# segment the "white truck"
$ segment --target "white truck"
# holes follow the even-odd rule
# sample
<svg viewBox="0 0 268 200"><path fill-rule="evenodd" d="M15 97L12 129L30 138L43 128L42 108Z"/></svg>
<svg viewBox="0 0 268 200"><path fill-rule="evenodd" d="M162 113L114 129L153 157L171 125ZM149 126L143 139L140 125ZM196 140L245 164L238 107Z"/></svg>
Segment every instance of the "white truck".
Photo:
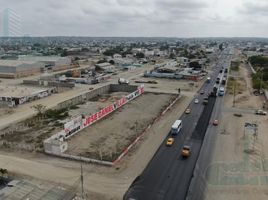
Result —
<svg viewBox="0 0 268 200"><path fill-rule="evenodd" d="M118 84L124 84L128 85L129 83L129 81L123 78L119 78L118 80Z"/></svg>
<svg viewBox="0 0 268 200"><path fill-rule="evenodd" d="M177 135L180 131L182 127L182 120L176 120L173 124L171 128L171 134L173 135Z"/></svg>
<svg viewBox="0 0 268 200"><path fill-rule="evenodd" d="M222 96L225 94L225 88L224 87L220 87L219 90L218 94L219 92L219 94L217 95Z"/></svg>

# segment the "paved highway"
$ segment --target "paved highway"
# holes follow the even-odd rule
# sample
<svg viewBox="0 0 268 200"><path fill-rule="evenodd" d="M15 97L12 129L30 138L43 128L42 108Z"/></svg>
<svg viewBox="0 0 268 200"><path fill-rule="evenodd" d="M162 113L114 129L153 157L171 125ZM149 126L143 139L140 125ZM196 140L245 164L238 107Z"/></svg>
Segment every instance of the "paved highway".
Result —
<svg viewBox="0 0 268 200"><path fill-rule="evenodd" d="M212 155L213 150L214 152L216 137L217 139L217 129L218 127L213 126L209 126L207 129L206 135L200 153L194 172L194 175L189 188L186 200L200 200L204 199L205 194L207 185L207 180L209 173L208 168L211 163ZM220 122L221 120L221 114L224 108L223 109L224 101L224 96L222 97L217 98L212 115L211 119L219 119ZM226 60L223 65L227 69L230 65L230 61L232 58L233 50L231 50L229 55L228 55ZM242 111L236 108L232 108L231 110L236 110L239 114ZM247 111L251 113L254 111L250 110L252 111Z"/></svg>
<svg viewBox="0 0 268 200"><path fill-rule="evenodd" d="M186 198L187 193L192 177L193 173L207 128L216 98L210 97L208 106L203 106L202 103L204 95L198 94L195 96L199 99L200 103L195 105L193 101L189 106L191 109L191 113L182 115L180 118L182 121L183 126L180 134L175 137L175 143L170 147L166 147L166 140L164 140L158 150L141 175L136 178L124 196L124 200L170 200L174 199L178 200ZM219 60L211 77L211 83L209 84L205 83L201 89L207 93L213 90L212 89L216 78L219 73L219 69L224 66L228 57L226 54L220 54ZM192 155L187 159L183 159L180 155L183 144L190 144L192 147ZM166 139L171 136L168 135Z"/></svg>

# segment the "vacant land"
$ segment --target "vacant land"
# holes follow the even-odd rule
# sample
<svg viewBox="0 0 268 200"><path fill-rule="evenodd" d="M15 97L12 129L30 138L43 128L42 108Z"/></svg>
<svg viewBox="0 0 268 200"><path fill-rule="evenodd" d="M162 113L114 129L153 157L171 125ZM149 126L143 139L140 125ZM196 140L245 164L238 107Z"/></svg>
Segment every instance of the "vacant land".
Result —
<svg viewBox="0 0 268 200"><path fill-rule="evenodd" d="M90 115L94 113L113 102L119 99L129 93L119 92L101 95L85 103L80 105L72 106L69 108L58 110L47 110L44 114L35 116L31 118L25 120L19 123L15 123L6 128L2 130L0 134L2 137L0 143L0 148L31 151L43 152L43 140L60 131L63 129L63 124L67 121L74 116L83 114L86 115Z"/></svg>
<svg viewBox="0 0 268 200"><path fill-rule="evenodd" d="M161 112L163 110L175 99L176 95L161 94L153 93L147 93L134 100L124 106L114 113L109 116L105 119L89 127L82 131L72 138L70 140L68 143L68 154L81 155L87 157L99 159L110 160L114 159L146 128Z"/></svg>

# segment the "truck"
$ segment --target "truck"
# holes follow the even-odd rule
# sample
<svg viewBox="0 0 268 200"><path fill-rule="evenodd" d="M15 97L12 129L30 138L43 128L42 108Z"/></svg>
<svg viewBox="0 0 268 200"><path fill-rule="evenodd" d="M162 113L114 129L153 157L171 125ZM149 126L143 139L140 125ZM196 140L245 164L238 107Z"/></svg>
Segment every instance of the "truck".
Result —
<svg viewBox="0 0 268 200"><path fill-rule="evenodd" d="M257 115L267 115L267 112L262 110L256 110L255 113Z"/></svg>
<svg viewBox="0 0 268 200"><path fill-rule="evenodd" d="M223 96L225 93L225 88L224 87L220 87L219 90L219 96Z"/></svg>
<svg viewBox="0 0 268 200"><path fill-rule="evenodd" d="M129 83L129 81L123 78L119 78L118 80L118 84L123 84L128 85Z"/></svg>
<svg viewBox="0 0 268 200"><path fill-rule="evenodd" d="M211 78L209 77L208 76L206 82L209 83L211 82Z"/></svg>
<svg viewBox="0 0 268 200"><path fill-rule="evenodd" d="M182 120L176 120L173 124L171 128L171 134L173 135L177 135L180 131L182 127Z"/></svg>
<svg viewBox="0 0 268 200"><path fill-rule="evenodd" d="M215 84L212 91L211 90L210 96L215 97L217 97L218 92L218 88L217 84Z"/></svg>

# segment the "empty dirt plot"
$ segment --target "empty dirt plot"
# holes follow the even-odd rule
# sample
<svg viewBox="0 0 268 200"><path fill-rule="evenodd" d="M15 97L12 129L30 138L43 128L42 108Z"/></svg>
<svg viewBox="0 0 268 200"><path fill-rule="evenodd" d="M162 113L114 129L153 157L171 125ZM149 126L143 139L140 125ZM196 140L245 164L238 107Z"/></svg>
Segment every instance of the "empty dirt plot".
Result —
<svg viewBox="0 0 268 200"><path fill-rule="evenodd" d="M105 119L85 129L73 137L68 142L68 154L74 155L78 155L86 157L104 160L113 161L144 129L167 107L176 97L176 95L166 94L150 93L146 93L141 96L127 104L114 113L109 116Z"/></svg>
<svg viewBox="0 0 268 200"><path fill-rule="evenodd" d="M98 111L104 107L119 99L129 93L121 92L114 92L107 94L99 95L87 102L83 104L69 107L64 109L54 110L50 109L45 112L41 115L37 115L31 118L25 120L21 122L13 124L6 128L0 131L0 138L1 136L0 144L0 148L18 150L34 151L43 152L43 140L60 131L63 129L63 124L71 119L72 117L83 114L84 115L89 115L94 113Z"/></svg>

